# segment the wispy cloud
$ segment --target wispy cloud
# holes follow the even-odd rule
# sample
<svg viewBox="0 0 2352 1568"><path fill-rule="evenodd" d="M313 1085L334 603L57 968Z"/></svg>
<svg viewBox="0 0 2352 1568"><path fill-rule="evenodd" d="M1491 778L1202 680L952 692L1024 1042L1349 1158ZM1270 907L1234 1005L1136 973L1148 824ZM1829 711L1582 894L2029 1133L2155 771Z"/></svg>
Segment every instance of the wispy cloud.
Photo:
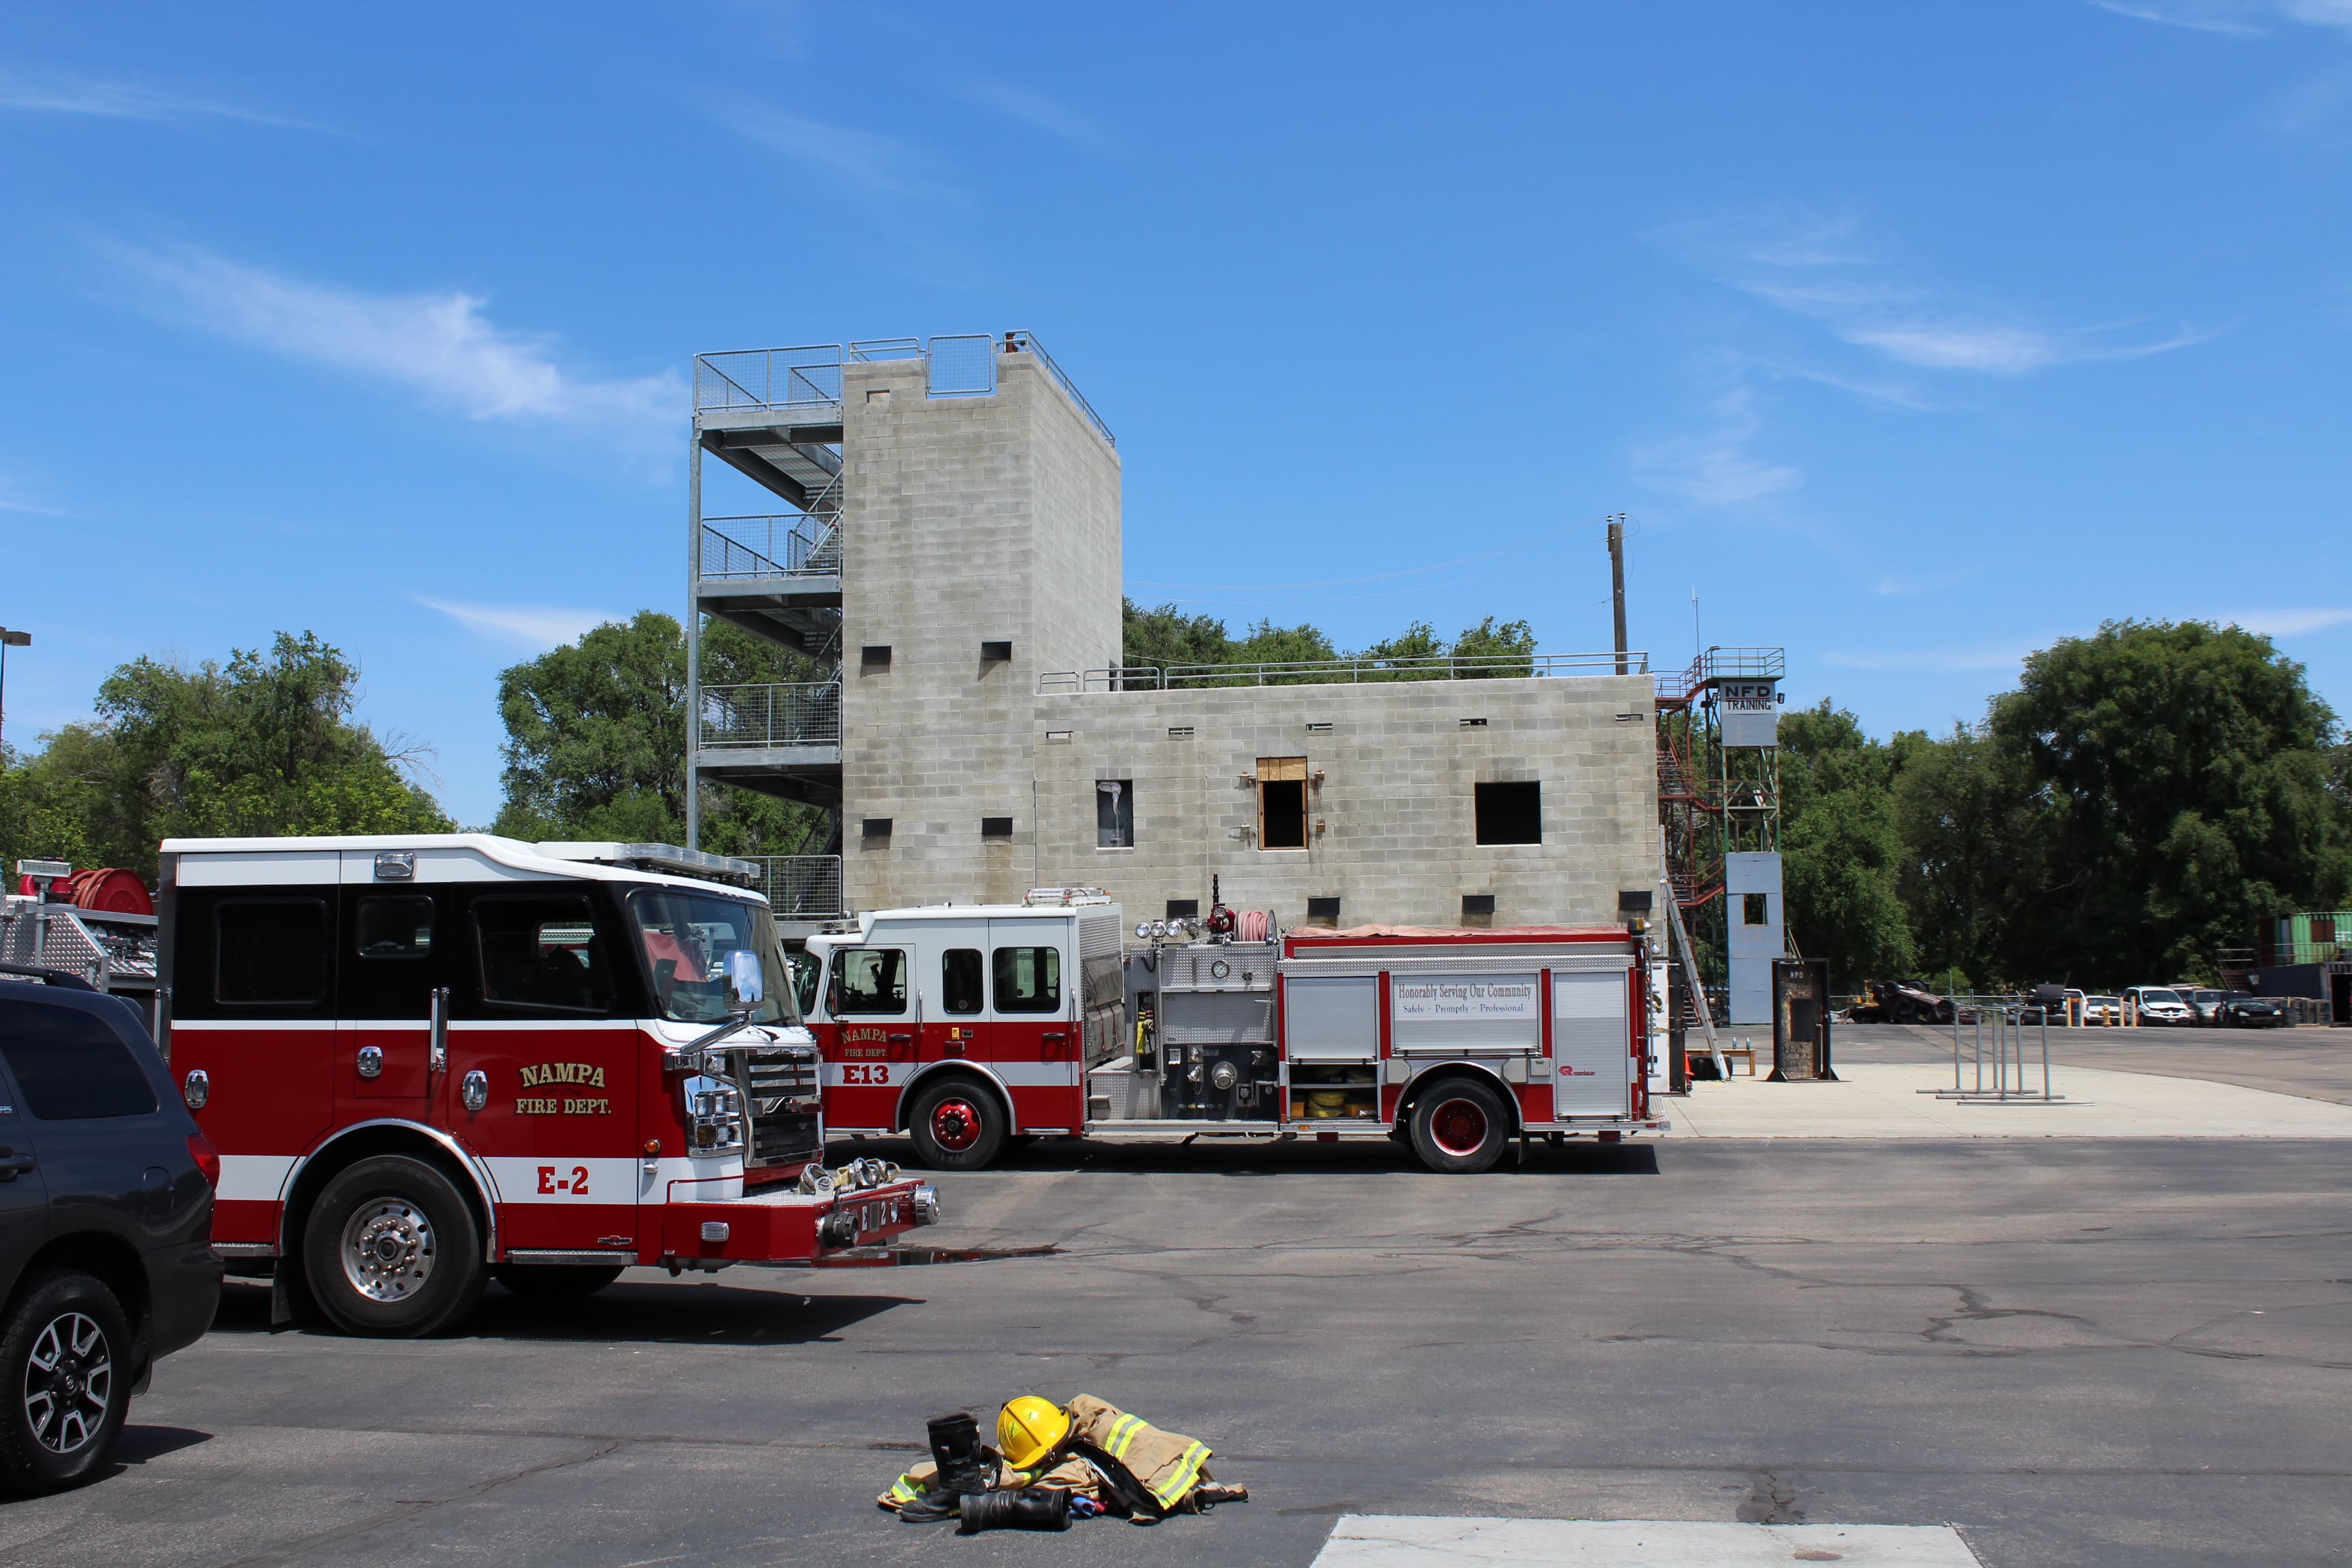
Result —
<svg viewBox="0 0 2352 1568"><path fill-rule="evenodd" d="M574 641L596 626L625 618L596 610L551 606L481 605L444 601L417 596L416 603L447 616L478 635L532 649L544 649Z"/></svg>
<svg viewBox="0 0 2352 1568"><path fill-rule="evenodd" d="M1963 300L1951 290L1910 280L1866 236L1854 219L1802 218L1727 234L1719 225L1685 231L1674 237L1703 267L1749 296L1818 324L1837 340L1915 369L2015 377L2068 363L2136 359L2207 342L2215 332L2184 326L2168 334L2149 335L2141 321L2127 321L2082 327L2053 327Z"/></svg>
<svg viewBox="0 0 2352 1568"><path fill-rule="evenodd" d="M1748 447L1761 427L1744 386L1722 396L1716 404L1717 424L1708 431L1675 437L1634 449L1628 458L1638 479L1654 488L1710 507L1734 506L1797 489L1804 482L1801 468L1776 463L1755 457Z"/></svg>
<svg viewBox="0 0 2352 1568"><path fill-rule="evenodd" d="M66 519L76 517L74 513L24 499L16 481L8 475L0 472L0 510L45 517Z"/></svg>
<svg viewBox="0 0 2352 1568"><path fill-rule="evenodd" d="M147 121L210 118L275 127L348 134L326 126L197 94L124 80L52 72L28 72L0 67L0 109Z"/></svg>
<svg viewBox="0 0 2352 1568"><path fill-rule="evenodd" d="M2266 36L2271 30L2268 22L2280 21L2319 26L2352 28L2352 0L2090 0L2097 7L2128 17L2166 26L2219 34L2251 37Z"/></svg>
<svg viewBox="0 0 2352 1568"><path fill-rule="evenodd" d="M2220 618L2226 624L2233 624L2249 632L2275 637L2295 637L2306 635L2352 622L2352 608L2328 607L2278 607L2228 615Z"/></svg>
<svg viewBox="0 0 2352 1568"><path fill-rule="evenodd" d="M113 247L116 258L152 288L154 307L190 324L276 353L404 385L476 419L565 418L640 427L676 421L686 412L686 391L675 373L629 379L596 379L566 373L550 358L550 341L505 331L485 316L486 299L461 292L374 294L289 277L194 249L163 253Z"/></svg>
<svg viewBox="0 0 2352 1568"><path fill-rule="evenodd" d="M968 89L965 95L972 101L1014 121L1089 152L1107 151L1109 138L1091 118L1055 100L1008 82L984 82Z"/></svg>
<svg viewBox="0 0 2352 1568"><path fill-rule="evenodd" d="M1978 644L1936 648L1891 648L1825 651L1821 658L1826 666L1854 670L1899 672L1969 671L2011 668L2021 665L2033 648L2020 644Z"/></svg>
<svg viewBox="0 0 2352 1568"><path fill-rule="evenodd" d="M740 104L719 110L719 121L751 141L806 168L846 181L875 195L919 195L938 183L930 159L914 143L888 134L825 123L761 106Z"/></svg>

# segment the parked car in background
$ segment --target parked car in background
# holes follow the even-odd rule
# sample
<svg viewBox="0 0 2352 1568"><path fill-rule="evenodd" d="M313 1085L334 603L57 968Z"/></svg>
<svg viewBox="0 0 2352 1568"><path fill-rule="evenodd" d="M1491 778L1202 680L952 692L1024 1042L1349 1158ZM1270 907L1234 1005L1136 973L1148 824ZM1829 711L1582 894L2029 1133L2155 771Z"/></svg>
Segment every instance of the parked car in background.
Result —
<svg viewBox="0 0 2352 1568"><path fill-rule="evenodd" d="M2243 1027L2271 1027L2286 1026L2291 1021L2288 1007L2282 999L2244 993L2231 993L2218 1005L2219 1022L2226 1026Z"/></svg>
<svg viewBox="0 0 2352 1568"><path fill-rule="evenodd" d="M2070 1009L2083 999L2084 992L2054 984L2042 984L2035 986L2029 992L2021 1008L2020 1018L2021 1023L2065 1026L2072 1016Z"/></svg>
<svg viewBox="0 0 2352 1568"><path fill-rule="evenodd" d="M125 999L98 993L75 975L0 964L0 1490L21 1494L58 1490L89 1480L105 1468L133 1393L144 1392L154 1360L193 1342L208 1329L218 1303L223 1268L209 1245L219 1158L185 1108L136 1009Z"/></svg>
<svg viewBox="0 0 2352 1568"><path fill-rule="evenodd" d="M2128 989L2124 994L2141 1024L2155 1026L2187 1026L2196 1021L2193 1012L2177 993L2169 987L2155 986L2137 986Z"/></svg>
<svg viewBox="0 0 2352 1568"><path fill-rule="evenodd" d="M2122 998L2114 994L2084 995L2080 1005L2079 1018L2083 1026L2114 1026L2122 1023Z"/></svg>
<svg viewBox="0 0 2352 1568"><path fill-rule="evenodd" d="M2173 988L2191 1011L2195 1025L2210 1027L2220 1022L2219 1008L2229 994L2214 988L2177 986Z"/></svg>

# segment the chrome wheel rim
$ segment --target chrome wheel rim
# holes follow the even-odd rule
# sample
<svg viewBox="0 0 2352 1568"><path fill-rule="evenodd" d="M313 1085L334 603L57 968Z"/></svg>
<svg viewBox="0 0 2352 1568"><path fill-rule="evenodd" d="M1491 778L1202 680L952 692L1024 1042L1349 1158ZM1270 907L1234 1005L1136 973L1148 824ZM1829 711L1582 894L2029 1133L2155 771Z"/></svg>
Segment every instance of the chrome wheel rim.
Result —
<svg viewBox="0 0 2352 1568"><path fill-rule="evenodd" d="M58 1456L69 1455L89 1444L99 1434L110 1405L113 1371L110 1351L105 1334L93 1319L78 1311L67 1311L51 1320L35 1339L25 1377L23 1405L28 1429L44 1449Z"/></svg>
<svg viewBox="0 0 2352 1568"><path fill-rule="evenodd" d="M423 1289L430 1278L436 1259L436 1240L429 1217L420 1206L402 1197L382 1197L363 1203L353 1211L343 1228L341 1258L347 1281L356 1292L373 1300L390 1304L406 1300Z"/></svg>

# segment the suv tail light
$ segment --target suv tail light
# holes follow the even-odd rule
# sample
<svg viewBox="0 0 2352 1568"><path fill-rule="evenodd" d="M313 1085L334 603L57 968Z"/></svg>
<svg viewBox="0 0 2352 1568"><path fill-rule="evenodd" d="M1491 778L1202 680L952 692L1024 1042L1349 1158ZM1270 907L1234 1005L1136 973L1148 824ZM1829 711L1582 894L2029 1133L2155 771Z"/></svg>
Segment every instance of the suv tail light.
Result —
<svg viewBox="0 0 2352 1568"><path fill-rule="evenodd" d="M186 1136L186 1145L190 1155L195 1163L210 1188L217 1192L221 1173L221 1159L215 1148L201 1131Z"/></svg>

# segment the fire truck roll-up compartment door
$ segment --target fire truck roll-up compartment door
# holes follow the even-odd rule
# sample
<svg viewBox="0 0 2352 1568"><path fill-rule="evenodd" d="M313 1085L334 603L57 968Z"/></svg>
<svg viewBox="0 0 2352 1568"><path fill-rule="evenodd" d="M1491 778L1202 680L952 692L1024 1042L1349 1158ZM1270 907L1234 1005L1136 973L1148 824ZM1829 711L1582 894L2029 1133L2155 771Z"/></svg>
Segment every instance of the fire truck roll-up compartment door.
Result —
<svg viewBox="0 0 2352 1568"><path fill-rule="evenodd" d="M1286 1058L1292 1061L1370 1061L1378 1057L1378 1002L1376 976L1341 978L1286 977L1283 992L1284 1043Z"/></svg>
<svg viewBox="0 0 2352 1568"><path fill-rule="evenodd" d="M1629 1115L1632 1068L1628 970L1621 967L1595 972L1554 972L1552 975L1552 1032L1556 1078L1556 1114L1561 1118Z"/></svg>
<svg viewBox="0 0 2352 1568"><path fill-rule="evenodd" d="M1124 1053L1129 1047L1125 1020L1125 984L1119 916L1107 912L1082 917L1079 922L1085 1066L1095 1067Z"/></svg>

